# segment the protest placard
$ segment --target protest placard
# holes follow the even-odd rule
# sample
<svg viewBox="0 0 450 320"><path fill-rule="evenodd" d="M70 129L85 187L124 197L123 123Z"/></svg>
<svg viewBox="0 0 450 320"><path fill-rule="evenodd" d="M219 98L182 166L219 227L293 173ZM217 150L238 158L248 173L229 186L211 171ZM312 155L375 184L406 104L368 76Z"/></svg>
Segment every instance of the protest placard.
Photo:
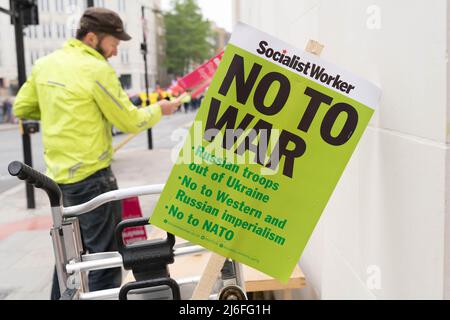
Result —
<svg viewBox="0 0 450 320"><path fill-rule="evenodd" d="M369 82L343 69L244 24L239 24L235 30L178 159L173 169L151 219L152 224L220 254L255 268L285 282L295 267L334 189L369 122L379 102L380 90Z"/></svg>

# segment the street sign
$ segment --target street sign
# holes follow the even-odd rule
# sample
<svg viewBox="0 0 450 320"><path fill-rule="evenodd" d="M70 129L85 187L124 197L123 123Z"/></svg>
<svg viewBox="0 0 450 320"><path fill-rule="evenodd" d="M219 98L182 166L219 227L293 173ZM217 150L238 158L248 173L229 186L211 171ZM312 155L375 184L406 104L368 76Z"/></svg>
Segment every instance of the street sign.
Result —
<svg viewBox="0 0 450 320"><path fill-rule="evenodd" d="M178 236L203 246L217 253L248 265L284 282L288 280L306 245L348 162L378 105L381 93L379 89L367 81L343 69L244 24L239 24L235 30L177 162L173 169L151 219L151 223Z"/></svg>

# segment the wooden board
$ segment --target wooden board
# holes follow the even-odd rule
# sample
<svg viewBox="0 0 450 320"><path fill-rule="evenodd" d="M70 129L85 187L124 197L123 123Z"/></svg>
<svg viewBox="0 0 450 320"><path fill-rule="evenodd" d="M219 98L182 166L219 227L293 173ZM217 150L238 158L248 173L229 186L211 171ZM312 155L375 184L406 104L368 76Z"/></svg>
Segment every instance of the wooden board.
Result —
<svg viewBox="0 0 450 320"><path fill-rule="evenodd" d="M287 284L283 284L277 280L259 271L245 265L243 266L246 289L247 292L270 291L285 290L296 289L305 287L306 285L305 277L299 266L296 266Z"/></svg>
<svg viewBox="0 0 450 320"><path fill-rule="evenodd" d="M243 270L246 289L247 292L259 292L268 291L289 290L303 288L306 286L306 282L305 277L299 266L295 268L288 283L284 284L273 278L259 271L245 265L243 265ZM177 257L175 259L175 263L169 266L169 270L172 278L176 280L195 277L200 277L212 255L209 251L200 253ZM151 234L150 238L164 238L164 231L155 228ZM134 281L131 271L125 281L128 282ZM184 243L183 239L177 238L177 244Z"/></svg>
<svg viewBox="0 0 450 320"><path fill-rule="evenodd" d="M288 283L289 284L283 284L277 280L263 273L245 265L243 265L243 270L245 282L246 290L248 292L267 291L286 290L302 288L306 287L306 282L304 274L297 265ZM211 253L207 252L179 257L175 258L175 263L169 266L171 277L176 280L193 277L199 277L206 266L209 260ZM127 281L133 281L132 276L127 279Z"/></svg>

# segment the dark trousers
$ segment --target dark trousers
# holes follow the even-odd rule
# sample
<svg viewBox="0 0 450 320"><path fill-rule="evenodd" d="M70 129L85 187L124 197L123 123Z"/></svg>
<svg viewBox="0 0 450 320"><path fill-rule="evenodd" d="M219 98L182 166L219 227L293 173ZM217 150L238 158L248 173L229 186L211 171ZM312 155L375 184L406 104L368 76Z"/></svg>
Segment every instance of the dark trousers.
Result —
<svg viewBox="0 0 450 320"><path fill-rule="evenodd" d="M89 254L112 251L118 251L117 243L115 235L115 228L121 222L121 201L114 201L106 204L88 213L84 214L79 217L82 239L85 252ZM109 167L100 171L78 183L67 185L60 185L63 195L64 208L77 205L87 202L104 193L118 189L116 178ZM89 292L120 287L122 279L122 275L121 268L109 269L89 272ZM58 300L61 296L55 267L51 297L52 300Z"/></svg>

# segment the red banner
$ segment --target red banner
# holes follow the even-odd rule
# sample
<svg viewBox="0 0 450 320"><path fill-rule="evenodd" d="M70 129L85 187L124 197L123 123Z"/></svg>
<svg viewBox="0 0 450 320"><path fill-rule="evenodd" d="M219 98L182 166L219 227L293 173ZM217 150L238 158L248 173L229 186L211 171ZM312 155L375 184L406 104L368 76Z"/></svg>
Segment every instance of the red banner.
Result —
<svg viewBox="0 0 450 320"><path fill-rule="evenodd" d="M194 99L196 99L200 97L206 90L208 88L212 81L212 79L211 79L209 80L208 80L199 87L194 91L191 93L191 97Z"/></svg>
<svg viewBox="0 0 450 320"><path fill-rule="evenodd" d="M192 90L199 86L203 85L207 81L211 81L214 75L223 56L224 52L223 51L203 64L192 72L182 78L178 80L178 85L182 87L185 90Z"/></svg>
<svg viewBox="0 0 450 320"><path fill-rule="evenodd" d="M122 219L125 220L139 218L143 218L138 197L133 198L122 200ZM132 227L124 229L123 233L122 233L124 245L128 245L139 241L143 241L147 240L147 233L145 227L141 226L142 227Z"/></svg>

